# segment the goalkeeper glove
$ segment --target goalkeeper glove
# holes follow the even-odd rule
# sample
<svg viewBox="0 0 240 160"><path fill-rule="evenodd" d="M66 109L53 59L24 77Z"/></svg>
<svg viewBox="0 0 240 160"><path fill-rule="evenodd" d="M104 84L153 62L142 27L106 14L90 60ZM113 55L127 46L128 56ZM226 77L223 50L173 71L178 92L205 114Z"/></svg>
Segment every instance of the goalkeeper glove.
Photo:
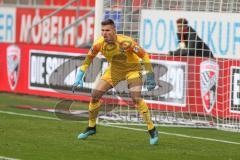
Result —
<svg viewBox="0 0 240 160"><path fill-rule="evenodd" d="M153 90L155 88L156 84L155 80L154 79L154 74L152 71L151 73L147 73L147 77L145 83L145 85L148 90L149 91Z"/></svg>
<svg viewBox="0 0 240 160"><path fill-rule="evenodd" d="M75 90L79 85L79 87L83 87L83 77L85 73L86 72L84 72L81 70L80 69L77 73L75 81L72 87L72 90L73 94Z"/></svg>

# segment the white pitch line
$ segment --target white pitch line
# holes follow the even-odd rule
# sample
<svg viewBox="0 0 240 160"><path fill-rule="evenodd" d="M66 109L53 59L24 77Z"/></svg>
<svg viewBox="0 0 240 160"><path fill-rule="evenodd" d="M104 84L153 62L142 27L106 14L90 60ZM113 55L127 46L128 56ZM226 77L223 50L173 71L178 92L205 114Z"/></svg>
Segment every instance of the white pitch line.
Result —
<svg viewBox="0 0 240 160"><path fill-rule="evenodd" d="M8 157L0 156L0 160L19 160L21 159L17 159Z"/></svg>
<svg viewBox="0 0 240 160"><path fill-rule="evenodd" d="M51 117L47 116L43 116L31 114L25 114L13 112L5 111L1 111L0 109L0 113L12 115L21 116L35 118L44 119L48 120L52 120L63 121L62 119L58 118ZM73 121L71 122L75 122L82 123L80 122L85 123L85 121Z"/></svg>
<svg viewBox="0 0 240 160"><path fill-rule="evenodd" d="M163 134L173 136L187 138L202 140L217 142L225 143L229 144L233 144L240 145L240 142L235 142L223 140L216 139L210 138L198 137L181 134L175 133L162 132L158 132L161 134ZM13 112L4 111L0 111L0 113L14 115L28 117L44 119L51 120L56 120L61 121L61 119L57 118L50 117L44 116L35 115L25 114ZM135 128L128 127L122 126L116 126L104 124L100 124L103 126L107 126L116 128L132 130L136 131L147 132L147 130ZM76 122L75 120L74 122Z"/></svg>
<svg viewBox="0 0 240 160"><path fill-rule="evenodd" d="M36 118L45 119L52 120L56 120L60 121L62 119L52 117L44 116L35 115L25 114L13 112L4 111L0 111L0 113L9 114L10 115L14 115L28 117Z"/></svg>
<svg viewBox="0 0 240 160"><path fill-rule="evenodd" d="M225 143L229 144L233 144L240 145L240 142L235 142L223 140L216 139L210 138L199 137L186 135L182 134L175 133L161 132L159 131L160 134L168 135L173 136L187 138L202 140L217 142ZM116 128L125 129L137 131L147 132L147 130L143 129L134 128L122 126L115 126L106 124L102 126L108 126Z"/></svg>

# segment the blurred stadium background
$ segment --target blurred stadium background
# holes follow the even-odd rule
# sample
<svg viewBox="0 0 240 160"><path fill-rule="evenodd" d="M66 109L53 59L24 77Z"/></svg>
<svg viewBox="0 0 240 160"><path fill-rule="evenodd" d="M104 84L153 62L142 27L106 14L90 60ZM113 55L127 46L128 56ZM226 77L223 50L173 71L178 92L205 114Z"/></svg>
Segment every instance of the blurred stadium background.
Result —
<svg viewBox="0 0 240 160"><path fill-rule="evenodd" d="M0 123L0 159L123 159L213 159L236 160L240 159L240 141L239 137L240 125L240 36L240 0L92 0L0 0ZM87 119L87 106L90 99L91 90L94 86L96 81L106 69L107 64L105 60L100 57L91 65L85 78L84 88L73 94L70 89L75 79L77 66L81 64L93 41L100 36L100 21L107 18L115 19L118 34L124 34L133 37L144 49L150 53L155 73L155 79L159 85L157 94L148 92L143 87L143 97L149 105L154 121L160 132L160 144L155 147L148 146L147 135L140 133L146 131L141 118L133 106L129 105L128 92L124 81L104 96L104 103L98 119L99 127L99 134L86 141L78 141L76 135L85 128ZM173 56L168 53L181 47L177 42L177 29L176 22L177 18L185 18L212 51L214 58L199 56Z"/></svg>

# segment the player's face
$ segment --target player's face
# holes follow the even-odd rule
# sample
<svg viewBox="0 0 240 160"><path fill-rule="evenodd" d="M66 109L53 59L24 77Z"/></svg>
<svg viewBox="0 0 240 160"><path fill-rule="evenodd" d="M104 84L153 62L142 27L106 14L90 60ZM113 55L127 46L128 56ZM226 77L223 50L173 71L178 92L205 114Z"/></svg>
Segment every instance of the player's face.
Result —
<svg viewBox="0 0 240 160"><path fill-rule="evenodd" d="M111 25L102 25L101 33L104 38L105 42L109 43L113 43L115 40L116 36L116 32L115 28Z"/></svg>
<svg viewBox="0 0 240 160"><path fill-rule="evenodd" d="M183 33L185 28L188 27L186 25L182 24L177 24L177 29L179 33Z"/></svg>

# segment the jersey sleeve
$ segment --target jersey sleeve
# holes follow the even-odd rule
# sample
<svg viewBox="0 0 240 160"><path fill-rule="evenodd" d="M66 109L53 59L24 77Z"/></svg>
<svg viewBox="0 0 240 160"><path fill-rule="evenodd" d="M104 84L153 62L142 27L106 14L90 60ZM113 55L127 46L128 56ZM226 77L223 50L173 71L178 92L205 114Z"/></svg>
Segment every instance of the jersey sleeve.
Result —
<svg viewBox="0 0 240 160"><path fill-rule="evenodd" d="M137 55L138 57L142 59L142 62L146 71L149 72L153 72L152 66L150 60L148 53L134 41L133 42L131 47L131 51Z"/></svg>
<svg viewBox="0 0 240 160"><path fill-rule="evenodd" d="M95 42L92 46L88 52L88 53L83 63L80 68L80 70L84 71L85 72L88 68L93 60L96 56L100 50L101 48L101 43L99 40Z"/></svg>

